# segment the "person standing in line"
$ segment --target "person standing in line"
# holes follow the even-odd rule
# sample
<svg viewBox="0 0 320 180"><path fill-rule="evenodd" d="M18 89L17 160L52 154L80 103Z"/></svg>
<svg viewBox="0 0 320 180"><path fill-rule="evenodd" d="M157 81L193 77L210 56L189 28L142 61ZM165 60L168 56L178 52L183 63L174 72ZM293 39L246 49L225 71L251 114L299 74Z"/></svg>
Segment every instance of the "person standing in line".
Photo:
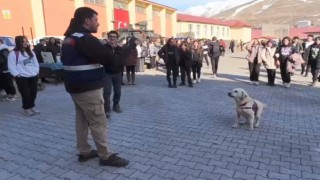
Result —
<svg viewBox="0 0 320 180"><path fill-rule="evenodd" d="M310 46L314 44L314 36L312 35L308 35L306 42L302 43L302 47L303 53L302 55L305 62L304 64L301 64L301 75L306 74L303 76L307 77L309 73L310 69L310 65L308 65L308 61L310 49L308 49Z"/></svg>
<svg viewBox="0 0 320 180"><path fill-rule="evenodd" d="M171 88L177 88L177 84L176 84L179 71L179 63L180 59L179 50L175 44L175 40L173 38L169 38L167 42L158 52L159 57L163 59L164 60L167 72L166 79L167 77L168 87ZM171 73L173 77L173 83L172 85L171 77Z"/></svg>
<svg viewBox="0 0 320 180"><path fill-rule="evenodd" d="M187 49L186 43L181 43L180 48L180 53L179 51L180 57L180 63L179 61L181 76L181 82L179 86L185 86L185 81L187 75L187 77L189 87L193 87L191 76L191 68L192 64L191 55L192 57L190 49Z"/></svg>
<svg viewBox="0 0 320 180"><path fill-rule="evenodd" d="M250 84L259 85L259 78L261 62L262 62L261 55L261 51L263 46L261 46L259 41L257 39L253 39L247 46L248 53L249 53L247 57L249 67L250 75Z"/></svg>
<svg viewBox="0 0 320 180"><path fill-rule="evenodd" d="M220 42L216 39L218 38L214 37L212 38L212 42L209 46L209 55L211 59L211 63L213 75L213 78L216 78L217 77L217 73L218 69L219 60L221 53Z"/></svg>
<svg viewBox="0 0 320 180"><path fill-rule="evenodd" d="M112 110L117 113L121 113L122 111L119 104L121 96L122 71L122 69L124 65L124 61L120 59L119 55L123 53L127 53L128 55L128 52L123 52L122 47L119 46L117 40L118 42L118 33L115 31L109 31L107 35L108 40L106 44L105 45L107 48L113 52L113 59L122 63L112 64L114 65L105 66L106 78L106 82L104 85L103 93L104 101L104 107L107 119L108 118L109 118L111 114L110 99L112 89L113 87L113 108Z"/></svg>
<svg viewBox="0 0 320 180"><path fill-rule="evenodd" d="M15 39L16 46L13 51L10 52L8 58L8 69L11 75L15 78L17 86L22 98L22 103L23 113L28 116L32 116L41 113L35 109L35 102L37 94L37 88L39 69L39 65L36 56L32 51L29 44L28 39L24 36L16 36Z"/></svg>
<svg viewBox="0 0 320 180"><path fill-rule="evenodd" d="M202 48L199 44L199 42L195 40L193 43L191 51L192 68L193 76L193 83L200 83L201 81L201 73L202 63L203 55Z"/></svg>
<svg viewBox="0 0 320 180"><path fill-rule="evenodd" d="M209 47L207 43L207 41L202 41L200 42L203 50L203 56L205 60L207 66L209 69L209 56L208 55Z"/></svg>
<svg viewBox="0 0 320 180"><path fill-rule="evenodd" d="M126 166L129 162L123 158L119 157L117 153L112 153L108 147L107 138L107 134L106 115L104 109L103 87L106 82L106 77L105 68L101 65L108 66L113 65L117 67L123 64L126 54L120 54L120 58L113 58L114 52L104 45L95 37L90 33L97 33L99 24L98 19L98 13L89 7L79 7L75 12L65 33L65 38L62 47L62 61L65 73L64 82L66 90L70 95L75 105L76 117L76 129L77 149L79 153L78 158L78 162L84 162L99 156L99 165L106 166L122 167ZM94 150L88 142L88 134L89 128L98 150ZM124 49L135 49L135 42L131 41L125 45Z"/></svg>
<svg viewBox="0 0 320 180"><path fill-rule="evenodd" d="M157 52L156 47L153 41L151 40L150 40L148 45L148 49L149 53L148 53L150 57L150 59L151 69L155 69L156 67L156 58Z"/></svg>
<svg viewBox="0 0 320 180"><path fill-rule="evenodd" d="M287 88L291 87L290 86L291 80L291 75L287 70L287 62L288 62L290 57L295 51L293 47L292 46L291 39L288 37L284 37L281 43L282 45L277 49L276 56L280 62L280 67L281 77L283 82L283 86Z"/></svg>
<svg viewBox="0 0 320 180"><path fill-rule="evenodd" d="M137 48L131 50L128 57L127 56L126 64L126 68L127 84L130 85L135 85L135 73L137 68L136 67L138 61L140 60L138 51L139 52ZM139 46L139 42L137 40L137 47Z"/></svg>
<svg viewBox="0 0 320 180"><path fill-rule="evenodd" d="M314 44L310 46L310 52L307 54L309 54L308 63L309 64L311 68L312 78L312 83L309 85L315 87L319 76L320 70L320 37L317 37Z"/></svg>
<svg viewBox="0 0 320 180"><path fill-rule="evenodd" d="M233 41L232 39L230 42L229 48L232 54L233 52L234 54L235 43L234 39Z"/></svg>
<svg viewBox="0 0 320 180"><path fill-rule="evenodd" d="M266 47L262 49L261 56L262 61L267 71L268 79L268 85L270 86L274 86L275 84L276 70L277 66L277 62L275 58L275 54L276 50L275 44L271 41L273 40L268 40L266 43Z"/></svg>

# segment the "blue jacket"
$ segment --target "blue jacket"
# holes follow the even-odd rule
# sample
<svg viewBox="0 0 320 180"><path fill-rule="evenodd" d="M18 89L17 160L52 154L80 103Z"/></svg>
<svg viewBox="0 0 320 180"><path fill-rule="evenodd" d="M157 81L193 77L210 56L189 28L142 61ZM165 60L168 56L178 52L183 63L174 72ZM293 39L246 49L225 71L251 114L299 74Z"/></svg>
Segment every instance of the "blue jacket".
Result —
<svg viewBox="0 0 320 180"><path fill-rule="evenodd" d="M64 79L66 91L69 93L79 93L97 89L102 88L105 82L105 76L104 67L99 63L97 59L90 57L83 52L82 48L85 39L93 38L91 34L87 33L73 33L70 37L66 37L63 43L62 50L62 57L61 59L64 66L65 74ZM105 63L108 64L108 62L106 59Z"/></svg>

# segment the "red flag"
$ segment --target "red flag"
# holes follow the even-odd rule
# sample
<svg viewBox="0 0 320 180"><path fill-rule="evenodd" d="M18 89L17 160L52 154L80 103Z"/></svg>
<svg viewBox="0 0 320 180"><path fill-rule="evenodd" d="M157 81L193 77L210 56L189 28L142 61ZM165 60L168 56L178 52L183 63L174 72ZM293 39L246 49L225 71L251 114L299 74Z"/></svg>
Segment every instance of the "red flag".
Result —
<svg viewBox="0 0 320 180"><path fill-rule="evenodd" d="M125 10L119 9L114 9L114 29L116 30L122 28L128 28L129 26L129 12Z"/></svg>

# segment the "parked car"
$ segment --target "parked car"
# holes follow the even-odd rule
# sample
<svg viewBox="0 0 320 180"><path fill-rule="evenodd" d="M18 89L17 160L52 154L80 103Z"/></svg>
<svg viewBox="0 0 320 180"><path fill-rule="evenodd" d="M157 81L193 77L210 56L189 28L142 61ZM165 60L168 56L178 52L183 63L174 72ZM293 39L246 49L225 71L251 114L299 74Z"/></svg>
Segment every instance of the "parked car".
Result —
<svg viewBox="0 0 320 180"><path fill-rule="evenodd" d="M15 41L13 37L9 36L0 36L0 38L3 42L3 43L9 47L9 51L13 50L15 46Z"/></svg>

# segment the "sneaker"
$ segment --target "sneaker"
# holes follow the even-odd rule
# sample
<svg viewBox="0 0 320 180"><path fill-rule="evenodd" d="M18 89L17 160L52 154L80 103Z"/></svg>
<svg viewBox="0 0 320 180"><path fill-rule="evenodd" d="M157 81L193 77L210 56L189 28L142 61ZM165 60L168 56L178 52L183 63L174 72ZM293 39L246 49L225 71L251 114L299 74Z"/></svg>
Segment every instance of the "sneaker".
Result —
<svg viewBox="0 0 320 180"><path fill-rule="evenodd" d="M177 88L177 85L175 84L174 83L173 88Z"/></svg>
<svg viewBox="0 0 320 180"><path fill-rule="evenodd" d="M190 84L189 87L192 88L193 88L193 84Z"/></svg>
<svg viewBox="0 0 320 180"><path fill-rule="evenodd" d="M173 88L172 84L169 84L168 86L169 88Z"/></svg>
<svg viewBox="0 0 320 180"><path fill-rule="evenodd" d="M111 114L111 111L106 111L105 114L106 114L106 118L110 118Z"/></svg>
<svg viewBox="0 0 320 180"><path fill-rule="evenodd" d="M99 165L101 166L105 166L122 167L126 167L124 166L128 165L129 161L123 158L119 157L117 153L115 153L113 154L112 155L108 157L110 158L103 160L105 159L100 159L99 161Z"/></svg>
<svg viewBox="0 0 320 180"><path fill-rule="evenodd" d="M96 157L98 157L98 153L97 150L91 150L91 152L90 153L86 155L82 154L78 154L78 161L80 162L84 162Z"/></svg>
<svg viewBox="0 0 320 180"><path fill-rule="evenodd" d="M258 86L259 84L259 82L257 81L253 83L255 84L254 85Z"/></svg>
<svg viewBox="0 0 320 180"><path fill-rule="evenodd" d="M179 86L185 86L185 83L180 83Z"/></svg>
<svg viewBox="0 0 320 180"><path fill-rule="evenodd" d="M35 114L40 114L40 111L37 110L33 108L29 109Z"/></svg>
<svg viewBox="0 0 320 180"><path fill-rule="evenodd" d="M290 87L290 83L285 83L285 87L288 88Z"/></svg>
<svg viewBox="0 0 320 180"><path fill-rule="evenodd" d="M249 84L252 85L255 83L252 81L250 81Z"/></svg>
<svg viewBox="0 0 320 180"><path fill-rule="evenodd" d="M194 85L196 83L198 82L195 80L193 80Z"/></svg>
<svg viewBox="0 0 320 180"><path fill-rule="evenodd" d="M199 77L196 81L198 83L202 82L201 81Z"/></svg>
<svg viewBox="0 0 320 180"><path fill-rule="evenodd" d="M113 107L113 111L117 112L118 113L122 113L122 111L119 104L115 104Z"/></svg>
<svg viewBox="0 0 320 180"><path fill-rule="evenodd" d="M214 78L218 77L214 74L213 77Z"/></svg>
<svg viewBox="0 0 320 180"><path fill-rule="evenodd" d="M28 116L32 116L35 115L34 112L33 112L29 109L24 109L23 111L23 115L24 114Z"/></svg>

